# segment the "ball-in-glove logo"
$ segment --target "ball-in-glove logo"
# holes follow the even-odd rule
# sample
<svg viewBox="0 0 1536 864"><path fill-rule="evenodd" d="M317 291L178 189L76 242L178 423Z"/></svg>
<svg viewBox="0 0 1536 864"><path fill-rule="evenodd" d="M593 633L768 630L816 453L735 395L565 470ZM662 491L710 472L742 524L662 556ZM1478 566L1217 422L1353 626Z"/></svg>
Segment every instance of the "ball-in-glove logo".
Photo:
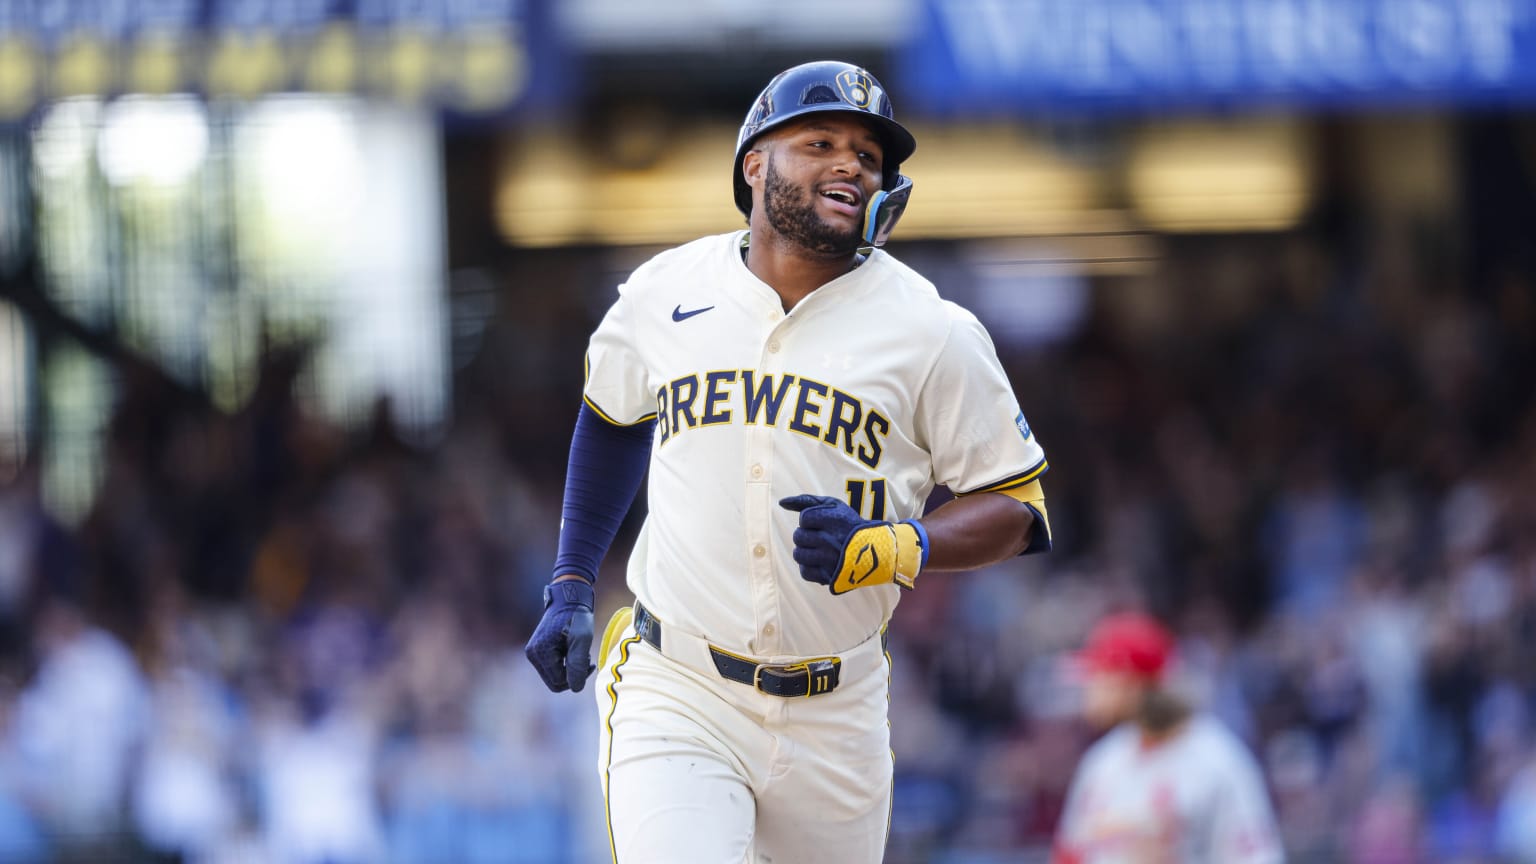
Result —
<svg viewBox="0 0 1536 864"><path fill-rule="evenodd" d="M839 73L836 79L839 91L844 101L861 109L868 109L875 99L876 87L871 76L862 70L856 69L851 69Z"/></svg>

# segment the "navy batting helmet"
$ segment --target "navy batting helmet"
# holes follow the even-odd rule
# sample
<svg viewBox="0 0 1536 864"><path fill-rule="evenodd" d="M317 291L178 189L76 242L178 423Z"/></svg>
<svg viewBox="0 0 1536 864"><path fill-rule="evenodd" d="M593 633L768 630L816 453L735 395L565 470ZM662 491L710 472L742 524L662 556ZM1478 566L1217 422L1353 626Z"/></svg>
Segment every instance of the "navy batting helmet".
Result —
<svg viewBox="0 0 1536 864"><path fill-rule="evenodd" d="M871 122L884 140L882 192L872 196L867 206L864 233L866 242L883 246L905 205L912 188L911 180L899 174L900 164L913 154L917 143L909 131L894 120L891 102L879 81L864 68L840 61L814 61L790 68L775 76L757 98L739 130L733 172L735 204L744 215L751 216L752 191L743 174L743 160L753 143L765 133L797 117L820 112L836 112L856 115Z"/></svg>

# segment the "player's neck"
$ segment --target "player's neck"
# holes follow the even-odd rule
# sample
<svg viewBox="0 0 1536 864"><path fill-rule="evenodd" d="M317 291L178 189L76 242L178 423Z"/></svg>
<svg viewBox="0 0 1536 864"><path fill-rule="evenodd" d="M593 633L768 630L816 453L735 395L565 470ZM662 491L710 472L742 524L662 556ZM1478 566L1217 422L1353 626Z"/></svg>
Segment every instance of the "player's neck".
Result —
<svg viewBox="0 0 1536 864"><path fill-rule="evenodd" d="M746 250L745 261L748 269L781 297L785 311L791 310L804 298L822 286L838 278L858 266L860 259L856 252L845 255L819 255L775 235L770 231L752 231L752 240Z"/></svg>

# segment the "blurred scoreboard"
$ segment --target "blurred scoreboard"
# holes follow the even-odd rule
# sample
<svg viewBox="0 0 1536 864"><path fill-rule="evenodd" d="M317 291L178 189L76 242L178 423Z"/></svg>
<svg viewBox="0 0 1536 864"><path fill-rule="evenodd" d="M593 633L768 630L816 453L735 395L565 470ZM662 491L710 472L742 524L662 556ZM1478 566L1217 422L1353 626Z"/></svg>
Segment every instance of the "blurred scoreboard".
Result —
<svg viewBox="0 0 1536 864"><path fill-rule="evenodd" d="M0 121L20 118L41 102L86 95L201 93L211 97L247 98L273 92L353 93L469 114L500 114L547 98L559 88L556 40L544 38L548 9L539 0L0 0Z"/></svg>

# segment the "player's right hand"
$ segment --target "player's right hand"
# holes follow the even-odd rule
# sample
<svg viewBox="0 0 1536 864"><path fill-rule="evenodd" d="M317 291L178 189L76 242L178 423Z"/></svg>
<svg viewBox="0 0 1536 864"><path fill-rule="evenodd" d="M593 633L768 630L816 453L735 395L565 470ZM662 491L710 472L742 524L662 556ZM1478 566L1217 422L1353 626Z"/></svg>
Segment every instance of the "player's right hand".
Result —
<svg viewBox="0 0 1536 864"><path fill-rule="evenodd" d="M582 578L553 582L544 589L545 610L541 620L525 647L525 654L549 689L554 692L582 691L588 676L596 669L589 655L594 632L594 610L595 592L593 586Z"/></svg>
<svg viewBox="0 0 1536 864"><path fill-rule="evenodd" d="M779 506L799 513L799 524L793 534L794 548L793 556L804 580L826 585L835 596L863 587L892 584L911 590L918 574L927 557L927 537L920 524L913 520L892 523L865 519L839 498L802 494L781 499Z"/></svg>

